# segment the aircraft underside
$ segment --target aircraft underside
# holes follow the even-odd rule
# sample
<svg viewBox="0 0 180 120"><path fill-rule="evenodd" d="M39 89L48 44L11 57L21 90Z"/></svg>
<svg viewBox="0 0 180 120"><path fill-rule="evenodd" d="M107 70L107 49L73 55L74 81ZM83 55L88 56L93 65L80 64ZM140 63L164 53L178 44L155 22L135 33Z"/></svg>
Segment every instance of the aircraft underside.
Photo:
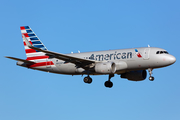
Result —
<svg viewBox="0 0 180 120"><path fill-rule="evenodd" d="M120 75L121 78L124 78L133 81L141 81L146 79L147 73L145 69L142 70L138 69L134 70L132 69L120 70L115 72L111 74L107 73L97 73L95 70L89 71L83 69L79 70L74 66L66 64L65 67L61 68L58 68L56 65L52 64L54 65L50 65L35 67L30 67L30 69L38 70L46 72L59 74L72 75L86 75L88 76L84 77L83 81L88 84L92 83L92 77L91 79L90 75L108 75L108 80L104 83L105 87L111 88L113 85L112 81L111 83L111 78L115 76L113 75L116 74ZM153 81L154 79L155 78L151 76L152 72L152 69L148 69L150 75L149 80ZM17 62L17 65L25 67L29 68L22 62ZM64 69L67 68L69 69Z"/></svg>

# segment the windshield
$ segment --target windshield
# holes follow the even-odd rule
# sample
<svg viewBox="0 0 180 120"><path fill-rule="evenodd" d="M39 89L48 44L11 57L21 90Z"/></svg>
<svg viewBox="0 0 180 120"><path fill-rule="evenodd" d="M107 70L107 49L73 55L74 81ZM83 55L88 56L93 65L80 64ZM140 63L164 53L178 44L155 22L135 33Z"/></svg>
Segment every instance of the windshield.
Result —
<svg viewBox="0 0 180 120"><path fill-rule="evenodd" d="M166 51L157 51L156 54L170 54Z"/></svg>

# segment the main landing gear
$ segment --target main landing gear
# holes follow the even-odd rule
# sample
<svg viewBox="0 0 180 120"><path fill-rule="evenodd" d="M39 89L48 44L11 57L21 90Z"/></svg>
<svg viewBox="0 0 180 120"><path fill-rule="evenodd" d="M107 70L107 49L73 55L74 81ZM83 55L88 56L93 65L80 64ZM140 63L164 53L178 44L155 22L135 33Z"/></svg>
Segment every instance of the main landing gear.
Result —
<svg viewBox="0 0 180 120"><path fill-rule="evenodd" d="M153 69L152 68L148 68L149 76L150 74L149 80L152 81L154 81L154 77L152 76L151 75L152 75L152 71Z"/></svg>
<svg viewBox="0 0 180 120"><path fill-rule="evenodd" d="M105 87L111 88L113 85L113 84L110 80L113 76L114 78L114 74L110 74L109 77L108 81L107 81L104 83ZM85 83L89 83L88 84L92 83L92 78L88 75L87 77L83 77L85 78L83 79Z"/></svg>
<svg viewBox="0 0 180 120"><path fill-rule="evenodd" d="M92 79L93 78L89 77L89 74L88 76L84 78L84 82L89 84L92 83Z"/></svg>
<svg viewBox="0 0 180 120"><path fill-rule="evenodd" d="M104 83L105 87L111 88L113 85L113 84L110 80L113 76L114 78L114 74L109 74L109 77L108 81L107 81Z"/></svg>

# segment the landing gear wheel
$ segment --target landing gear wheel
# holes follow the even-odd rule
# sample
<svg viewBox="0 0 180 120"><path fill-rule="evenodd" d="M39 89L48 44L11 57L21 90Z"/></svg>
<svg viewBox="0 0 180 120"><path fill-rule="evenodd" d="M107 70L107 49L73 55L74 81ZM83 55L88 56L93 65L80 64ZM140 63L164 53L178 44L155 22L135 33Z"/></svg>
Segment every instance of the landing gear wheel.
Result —
<svg viewBox="0 0 180 120"><path fill-rule="evenodd" d="M108 81L107 81L104 83L105 87L111 88L113 85L113 84L110 80L113 76L114 78L114 74L109 74L109 77Z"/></svg>
<svg viewBox="0 0 180 120"><path fill-rule="evenodd" d="M111 88L113 85L114 84L110 81L107 81L104 83L105 87Z"/></svg>
<svg viewBox="0 0 180 120"><path fill-rule="evenodd" d="M150 76L149 79L150 81L154 81L154 77L152 76Z"/></svg>
<svg viewBox="0 0 180 120"><path fill-rule="evenodd" d="M149 80L152 81L154 81L154 77L152 76L151 75L152 75L152 71L153 69L152 68L148 68L149 76L150 74Z"/></svg>
<svg viewBox="0 0 180 120"><path fill-rule="evenodd" d="M85 83L88 83L88 77L86 77L83 79Z"/></svg>
<svg viewBox="0 0 180 120"><path fill-rule="evenodd" d="M91 84L92 82L92 78L90 77L89 76L88 84Z"/></svg>
<svg viewBox="0 0 180 120"><path fill-rule="evenodd" d="M90 77L85 77L84 80L84 82L89 84L92 83L92 78Z"/></svg>

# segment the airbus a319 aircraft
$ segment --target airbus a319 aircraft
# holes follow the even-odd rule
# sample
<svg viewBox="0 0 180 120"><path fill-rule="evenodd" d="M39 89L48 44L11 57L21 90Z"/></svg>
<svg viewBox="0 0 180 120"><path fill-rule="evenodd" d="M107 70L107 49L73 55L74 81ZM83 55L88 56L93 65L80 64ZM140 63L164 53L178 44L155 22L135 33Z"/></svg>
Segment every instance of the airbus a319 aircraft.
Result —
<svg viewBox="0 0 180 120"><path fill-rule="evenodd" d="M175 63L176 59L175 57L171 55L165 50L160 48L152 47L133 48L129 49L121 49L115 50L99 51L93 52L77 53L65 54L49 51L32 30L28 25L20 27L23 39L27 59L21 59L13 57L5 57L18 61L17 65L28 68L43 71L60 74L73 75L88 75L84 78L84 82L89 84L93 81L90 75L109 75L108 80L103 84L110 89L114 85L110 80L116 74L120 75L120 77L133 81L141 81L146 79L147 74L146 70L148 70L150 76L149 80L153 81L155 79L152 75L152 70L158 68L165 67Z"/></svg>

